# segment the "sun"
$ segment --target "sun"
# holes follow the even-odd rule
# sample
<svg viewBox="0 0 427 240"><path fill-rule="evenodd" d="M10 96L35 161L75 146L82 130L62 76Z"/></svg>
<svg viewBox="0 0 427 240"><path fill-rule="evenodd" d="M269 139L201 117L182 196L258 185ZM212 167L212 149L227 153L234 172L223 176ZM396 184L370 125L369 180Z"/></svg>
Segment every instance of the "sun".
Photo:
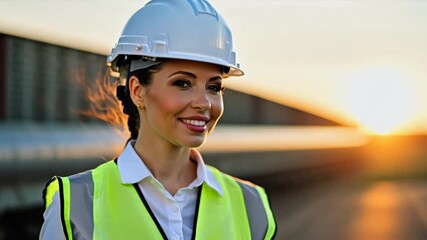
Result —
<svg viewBox="0 0 427 240"><path fill-rule="evenodd" d="M348 87L345 96L346 106L351 116L355 119L362 129L370 133L382 135L390 134L398 132L411 118L413 113L414 92L410 85L403 76L392 69L383 67L381 68L369 69L357 74L350 78Z"/></svg>

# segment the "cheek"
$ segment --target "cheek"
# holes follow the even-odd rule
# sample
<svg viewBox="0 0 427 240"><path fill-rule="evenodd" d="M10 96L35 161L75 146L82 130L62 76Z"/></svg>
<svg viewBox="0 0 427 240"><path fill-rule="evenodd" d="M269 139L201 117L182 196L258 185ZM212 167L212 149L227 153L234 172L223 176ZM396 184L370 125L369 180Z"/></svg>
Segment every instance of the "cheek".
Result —
<svg viewBox="0 0 427 240"><path fill-rule="evenodd" d="M213 117L217 118L218 120L221 117L224 111L224 107L223 100L222 96L218 96L218 97L214 99L211 101L212 107L212 113Z"/></svg>
<svg viewBox="0 0 427 240"><path fill-rule="evenodd" d="M169 96L165 97L160 97L156 98L153 102L154 111L161 115L173 115L180 111L180 110L184 104L178 97L178 99L173 97Z"/></svg>
<svg viewBox="0 0 427 240"><path fill-rule="evenodd" d="M157 118L162 118L175 117L185 110L185 109L188 104L188 96L183 96L179 92L175 91L171 91L168 89L161 89L161 91L151 92L149 98L150 96L150 111L155 114ZM162 119L157 119L160 120Z"/></svg>

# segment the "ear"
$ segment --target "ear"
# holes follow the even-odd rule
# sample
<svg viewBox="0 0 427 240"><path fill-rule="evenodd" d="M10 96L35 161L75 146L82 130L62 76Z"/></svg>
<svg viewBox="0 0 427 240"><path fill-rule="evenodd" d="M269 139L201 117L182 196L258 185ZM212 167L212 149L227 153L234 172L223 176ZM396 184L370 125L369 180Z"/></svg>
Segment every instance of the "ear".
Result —
<svg viewBox="0 0 427 240"><path fill-rule="evenodd" d="M130 92L130 96L133 102L136 106L139 104L143 107L144 103L143 102L143 96L145 92L145 88L141 86L137 77L133 76L131 76L131 77L129 80L128 87Z"/></svg>

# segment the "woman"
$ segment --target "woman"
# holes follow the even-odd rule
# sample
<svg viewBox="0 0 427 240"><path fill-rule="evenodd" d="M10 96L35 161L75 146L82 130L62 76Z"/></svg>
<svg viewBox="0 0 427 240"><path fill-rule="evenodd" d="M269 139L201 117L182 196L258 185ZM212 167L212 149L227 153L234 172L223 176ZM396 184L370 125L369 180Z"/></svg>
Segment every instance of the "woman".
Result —
<svg viewBox="0 0 427 240"><path fill-rule="evenodd" d="M231 32L222 18L206 0L152 0L130 18L115 48L107 59L112 75L119 77L126 85L118 87L117 96L123 102L124 112L129 116L128 125L131 135L127 145L118 158L89 171L68 177L54 177L44 191L46 206L45 221L39 239L270 239L274 237L276 227L273 215L264 190L258 186L234 178L204 164L202 157L194 148L199 147L214 128L223 112L223 77L244 75L236 63L232 45Z"/></svg>

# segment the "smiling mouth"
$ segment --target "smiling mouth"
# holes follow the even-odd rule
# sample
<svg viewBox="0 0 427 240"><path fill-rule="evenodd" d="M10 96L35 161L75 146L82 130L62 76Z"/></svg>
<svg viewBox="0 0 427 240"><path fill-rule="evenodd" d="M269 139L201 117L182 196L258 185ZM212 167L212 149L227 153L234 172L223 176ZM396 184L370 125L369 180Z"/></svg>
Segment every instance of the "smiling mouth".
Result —
<svg viewBox="0 0 427 240"><path fill-rule="evenodd" d="M198 127L201 127L206 125L207 123L207 121L199 120L184 119L180 119L183 123Z"/></svg>

